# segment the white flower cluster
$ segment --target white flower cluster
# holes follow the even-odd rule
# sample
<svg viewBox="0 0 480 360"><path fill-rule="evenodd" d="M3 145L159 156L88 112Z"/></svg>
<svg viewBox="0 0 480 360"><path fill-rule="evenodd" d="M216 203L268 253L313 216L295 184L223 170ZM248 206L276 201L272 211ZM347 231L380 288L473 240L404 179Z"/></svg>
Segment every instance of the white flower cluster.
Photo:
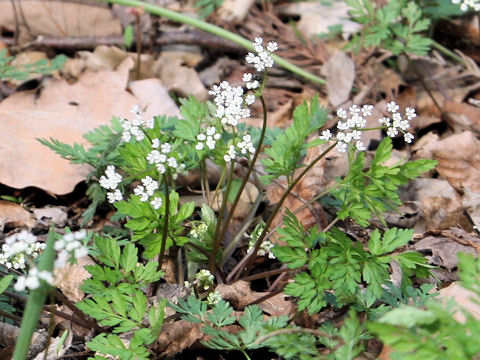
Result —
<svg viewBox="0 0 480 360"><path fill-rule="evenodd" d="M356 105L351 105L348 110L342 109L337 109L337 115L340 119L337 125L338 132L335 139L337 143L336 147L339 152L346 152L348 145L354 141L356 149L360 151L365 151L365 146L362 140L362 131L365 131L366 121L366 117L372 115L373 105L365 105L361 108ZM387 129L387 135L393 138L399 134L399 131L404 134L404 139L407 143L411 143L414 137L411 133L405 132L410 126L409 121L416 117L415 109L408 107L405 110L405 118L398 112L399 107L394 101L387 103L387 111L392 114L392 119L385 117L378 120ZM330 130L324 130L318 138L329 141L333 136Z"/></svg>
<svg viewBox="0 0 480 360"><path fill-rule="evenodd" d="M392 101L387 104L387 111L392 114L392 118L384 117L378 120L380 123L387 127L387 135L393 138L397 136L400 130L404 135L404 139L406 143L411 143L414 137L412 133L406 132L410 126L409 121L416 117L415 109L408 107L405 110L405 118L398 112L399 107L396 103Z"/></svg>
<svg viewBox="0 0 480 360"><path fill-rule="evenodd" d="M257 54L257 55L251 52L247 54L246 59L247 63L253 64L258 72L264 71L267 68L273 67L274 63L273 59L270 54L277 50L278 50L278 44L272 41L267 44L267 49L265 50L262 44L264 40L260 37L256 37L253 45Z"/></svg>
<svg viewBox="0 0 480 360"><path fill-rule="evenodd" d="M35 259L38 257L40 250L43 250L46 246L46 244L37 242L37 237L24 229L20 232L10 236L5 239L5 244L2 245L2 253L0 253L0 265L2 265L9 269L11 268L16 269L25 269L25 255Z"/></svg>
<svg viewBox="0 0 480 360"><path fill-rule="evenodd" d="M189 233L189 236L193 238L198 239L202 237L204 233L206 233L208 229L208 226L203 222L201 222L201 223L191 229Z"/></svg>
<svg viewBox="0 0 480 360"><path fill-rule="evenodd" d="M147 176L141 180L142 185L138 185L134 190L134 194L140 197L140 201L145 202L150 202L154 209L159 209L162 205L162 198L154 195L155 191L159 189L159 183L151 178L150 176Z"/></svg>
<svg viewBox="0 0 480 360"><path fill-rule="evenodd" d="M145 134L142 128L153 129L154 127L154 118L145 119L140 115L140 111L138 105L134 105L130 111L135 115L135 119L131 121L127 119L121 119L120 121L123 129L122 136L122 142L129 142L133 136L137 141L141 141L145 138Z"/></svg>
<svg viewBox="0 0 480 360"><path fill-rule="evenodd" d="M214 101L217 107L216 116L221 119L221 124L226 125L237 126L239 119L250 118L250 109L248 108L244 98L244 89L240 86L232 87L227 81L223 81L218 85L214 85L209 92L209 94L214 96Z"/></svg>
<svg viewBox="0 0 480 360"><path fill-rule="evenodd" d="M236 156L235 146L234 145L230 145L228 151L227 149L227 154L224 155L224 158L225 162L229 162L234 160Z"/></svg>
<svg viewBox="0 0 480 360"><path fill-rule="evenodd" d="M452 0L452 3L455 4L461 4L460 7L462 11L468 11L469 9L470 8L474 10L475 11L480 11L480 1L478 0Z"/></svg>
<svg viewBox="0 0 480 360"><path fill-rule="evenodd" d="M366 121L365 117L371 115L373 107L372 105L365 105L361 108L356 105L349 106L348 112L344 109L337 109L337 115L340 119L337 125L338 130L339 130L336 136L337 143L336 147L339 152L345 152L349 144L356 140L355 145L357 150L361 151L365 150L365 146L361 139L361 132L359 129L366 127ZM332 137L330 130L325 130L319 138L329 141Z"/></svg>
<svg viewBox="0 0 480 360"><path fill-rule="evenodd" d="M249 153L251 154L255 153L255 149L256 150L251 140L251 136L249 134L245 134L247 135L244 135L241 142L237 143L237 146L240 150L241 154L245 154Z"/></svg>
<svg viewBox="0 0 480 360"><path fill-rule="evenodd" d="M115 172L115 166L111 165L108 165L104 175L102 175L99 181L100 185L104 188L108 190L114 190L107 193L107 198L110 203L114 203L116 201L121 201L123 198L122 193L117 189L118 185L122 180L122 176Z"/></svg>
<svg viewBox="0 0 480 360"><path fill-rule="evenodd" d="M275 255L271 252L271 248L272 249L274 245L268 240L264 240L261 244L259 249L257 253L258 256L267 256L268 254L268 258L272 259L276 259ZM249 242L248 252L250 252L254 249L257 238L254 236L252 236Z"/></svg>
<svg viewBox="0 0 480 360"><path fill-rule="evenodd" d="M148 163L155 165L159 173L162 174L166 173L168 168L175 174L184 170L186 165L182 164L178 164L177 158L167 155L171 153L172 147L169 142L161 144L159 139L152 139L152 146L154 149L147 155L146 159Z"/></svg>
<svg viewBox="0 0 480 360"><path fill-rule="evenodd" d="M206 147L211 150L215 149L216 143L221 138L221 134L217 132L217 130L214 126L206 127L206 131L199 134L197 136L198 143L195 145L195 149L198 150L202 150Z"/></svg>
<svg viewBox="0 0 480 360"><path fill-rule="evenodd" d="M207 290L212 286L214 281L214 277L210 272L209 270L203 269L196 274L195 275L195 283L197 284L205 290Z"/></svg>
<svg viewBox="0 0 480 360"><path fill-rule="evenodd" d="M220 293L216 291L214 291L209 294L206 299L207 304L211 305L212 306L218 304L219 301L222 300L222 297Z"/></svg>
<svg viewBox="0 0 480 360"><path fill-rule="evenodd" d="M33 259L37 258L40 250L45 249L46 244L37 242L37 237L25 230L19 233L6 238L5 243L2 247L3 253L0 254L0 264L8 268L21 269L25 269L25 257L29 257ZM81 231L67 234L61 239L55 242L54 247L58 253L54 265L56 269L63 268L72 256L77 259L88 255L88 249L82 245L81 240L86 237L85 229ZM14 285L14 289L18 291L23 291L26 289L34 290L38 288L43 280L52 286L54 283L54 276L52 272L46 271L39 271L33 262L29 262L29 272L25 275L18 276L16 283Z"/></svg>
<svg viewBox="0 0 480 360"><path fill-rule="evenodd" d="M72 233L68 233L64 235L62 239L57 240L54 245L55 250L58 252L54 267L57 268L63 268L71 258L72 256L77 260L88 255L88 249L83 245L81 240L83 240L87 235L86 230L82 230Z"/></svg>

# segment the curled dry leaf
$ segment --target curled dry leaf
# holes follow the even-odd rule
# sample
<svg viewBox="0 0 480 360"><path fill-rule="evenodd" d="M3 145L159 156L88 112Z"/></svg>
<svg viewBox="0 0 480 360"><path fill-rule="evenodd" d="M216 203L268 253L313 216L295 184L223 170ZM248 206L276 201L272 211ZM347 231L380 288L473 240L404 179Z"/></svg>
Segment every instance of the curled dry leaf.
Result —
<svg viewBox="0 0 480 360"><path fill-rule="evenodd" d="M156 342L154 343L153 348L155 352L165 357L170 357L181 352L202 338L203 334L201 330L202 325L183 320L181 320L174 322L170 322L163 325L162 331Z"/></svg>
<svg viewBox="0 0 480 360"><path fill-rule="evenodd" d="M447 229L458 224L462 216L463 210L461 199L454 189L446 180L429 178L421 178L412 180L412 185L415 191L416 200L421 212L421 218L415 225L415 230L418 232L431 229Z"/></svg>
<svg viewBox="0 0 480 360"><path fill-rule="evenodd" d="M458 190L462 191L466 188L475 193L480 193L480 181L477 180L480 178L480 141L476 139L473 133L466 131L460 134L456 134L436 143L432 151L433 157L438 163L436 169L440 175L447 179L452 186Z"/></svg>
<svg viewBox="0 0 480 360"><path fill-rule="evenodd" d="M8 201L0 200L0 228L3 231L4 226L8 226L18 228L26 228L30 229L34 227L36 223L31 213L26 210L19 204L12 202Z"/></svg>
<svg viewBox="0 0 480 360"><path fill-rule="evenodd" d="M268 294L264 292L255 292L250 289L250 283L241 280L229 285L222 284L217 286L216 291L218 291L224 300L229 301L235 309L242 309L251 303ZM272 316L290 315L294 310L293 302L285 300L286 295L280 293L258 304L259 307L265 312Z"/></svg>
<svg viewBox="0 0 480 360"><path fill-rule="evenodd" d="M328 97L331 104L335 107L337 107L349 99L355 76L355 65L351 58L344 52L340 51L329 59L324 65L322 69L322 73L326 78L326 82Z"/></svg>
<svg viewBox="0 0 480 360"><path fill-rule="evenodd" d="M69 300L74 303L81 301L85 296L84 292L80 290L80 286L84 280L91 277L90 273L89 273L83 268L88 265L95 265L95 263L90 257L86 256L79 259L77 263L73 265L67 264L64 268L55 270L55 275L57 283L56 285Z"/></svg>
<svg viewBox="0 0 480 360"><path fill-rule="evenodd" d="M112 116L121 116L131 118L130 108L137 103L141 109L146 108L145 117L161 114L172 116L178 116L180 112L158 80L153 79L134 82L130 85L133 92L140 94L143 98L138 98L126 89L129 71L133 66L133 61L128 58L114 71L85 72L75 84L71 85L65 80L56 81L45 87L40 95L28 91L16 93L0 103L0 125L2 129L0 136L0 183L16 188L35 186L56 194L65 194L71 192L77 183L83 180L90 171L90 166L71 164L34 139L39 138L54 138L69 144L76 143L86 144L83 134L103 124L109 124ZM149 93L144 97L146 91L142 91L143 86L156 89L156 93ZM151 81L156 82L155 87L151 87Z"/></svg>
<svg viewBox="0 0 480 360"><path fill-rule="evenodd" d="M115 18L107 6L103 4L81 3L77 1L53 1L23 0L17 3L17 11L21 11L22 17L22 21L16 21L17 17L12 6L11 2L4 1L0 2L0 23L4 29L14 32L18 22L20 39L22 43L28 40L34 40L37 36L54 37L60 36L65 37L87 37L110 36L122 36L122 29L119 19Z"/></svg>
<svg viewBox="0 0 480 360"><path fill-rule="evenodd" d="M430 263L434 265L443 267L452 272L457 267L458 263L457 253L462 252L464 253L477 254L480 247L480 240L461 229L453 228L450 230L446 230L438 232L435 232L435 236L428 236L414 244L413 248L422 253L430 253L431 255L426 256Z"/></svg>

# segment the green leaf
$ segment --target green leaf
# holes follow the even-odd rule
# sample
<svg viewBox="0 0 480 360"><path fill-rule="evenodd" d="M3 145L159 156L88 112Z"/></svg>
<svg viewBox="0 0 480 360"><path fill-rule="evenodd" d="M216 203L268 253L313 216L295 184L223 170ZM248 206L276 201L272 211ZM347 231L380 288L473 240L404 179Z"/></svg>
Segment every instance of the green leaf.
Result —
<svg viewBox="0 0 480 360"><path fill-rule="evenodd" d="M138 260L138 250L133 243L127 243L123 249L120 260L120 266L126 274L127 274L131 272L136 268Z"/></svg>
<svg viewBox="0 0 480 360"><path fill-rule="evenodd" d="M383 240L380 239L381 236L379 230L377 229L372 232L368 245L370 252L374 255L381 255L389 253L407 244L412 238L414 230L392 228L387 230L386 230L383 236Z"/></svg>
<svg viewBox="0 0 480 360"><path fill-rule="evenodd" d="M10 285L13 279L13 275L6 275L5 277L4 275L0 281L0 294L4 292Z"/></svg>

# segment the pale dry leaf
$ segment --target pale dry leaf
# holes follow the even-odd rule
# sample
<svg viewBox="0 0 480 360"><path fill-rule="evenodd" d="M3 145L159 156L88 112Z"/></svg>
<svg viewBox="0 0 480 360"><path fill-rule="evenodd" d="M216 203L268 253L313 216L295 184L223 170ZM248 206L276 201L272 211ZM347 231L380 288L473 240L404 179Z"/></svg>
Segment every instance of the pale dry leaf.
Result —
<svg viewBox="0 0 480 360"><path fill-rule="evenodd" d="M31 213L23 208L20 204L8 201L0 200L0 229L2 229L6 226L18 228L25 228L30 229L34 227L36 223Z"/></svg>
<svg viewBox="0 0 480 360"><path fill-rule="evenodd" d="M72 331L68 330L63 330L68 332L66 338L62 340L62 336L55 337L50 340L49 347L45 350L38 354L33 360L55 360L63 356L72 345L73 335Z"/></svg>
<svg viewBox="0 0 480 360"><path fill-rule="evenodd" d="M78 259L77 264L68 264L64 267L60 269L55 269L56 285L69 300L74 303L81 301L85 296L84 292L79 289L84 280L91 277L90 273L83 267L89 265L95 265L95 263L89 256Z"/></svg>
<svg viewBox="0 0 480 360"><path fill-rule="evenodd" d="M467 130L478 133L480 132L480 109L477 107L468 104L464 102L460 103L449 101L445 101L444 106L444 111L449 115L445 117L449 121L451 126L458 132L462 131Z"/></svg>
<svg viewBox="0 0 480 360"><path fill-rule="evenodd" d="M427 255L426 257L432 265L443 267L449 271L452 271L457 268L458 262L457 254L461 252L464 253L468 253L474 255L478 253L476 249L480 244L480 240L470 235L462 230L463 231L455 233L450 231L444 231L440 232L441 236L428 236L414 244L412 249L424 253L429 253L432 255Z"/></svg>
<svg viewBox="0 0 480 360"><path fill-rule="evenodd" d="M166 357L171 357L181 352L189 347L204 336L201 330L202 325L183 320L180 320L175 322L171 322L164 324L160 335L153 346L155 352Z"/></svg>
<svg viewBox="0 0 480 360"><path fill-rule="evenodd" d="M342 32L345 38L361 29L360 24L351 21L348 13L349 7L345 2L338 1L332 2L332 4L326 5L319 2L312 2L305 1L301 2L289 3L285 5L275 6L275 13L285 16L300 16L300 20L297 25L298 29L308 37L323 33L329 33L329 26L342 25Z"/></svg>
<svg viewBox="0 0 480 360"><path fill-rule="evenodd" d="M182 96L187 97L190 95L194 95L198 100L205 101L207 100L209 96L207 90L202 83L198 74L194 69L188 66L185 53L171 52L164 52L154 64L154 70L157 75L165 86L171 91L175 91ZM190 55L194 58L196 57L192 52Z"/></svg>
<svg viewBox="0 0 480 360"><path fill-rule="evenodd" d="M447 229L458 224L463 212L463 208L461 200L459 196L450 184L446 180L429 178L421 178L412 180L412 185L415 192L415 199L421 211L421 218L415 225L416 232L424 232L421 230L440 229Z"/></svg>
<svg viewBox="0 0 480 360"><path fill-rule="evenodd" d="M447 287L440 290L439 300L443 300L445 302L453 298L457 304L470 313L475 319L480 320L480 306L478 296L473 292L464 288L460 284L455 282ZM465 315L460 311L456 311L453 316L458 321L462 323L466 321Z"/></svg>
<svg viewBox="0 0 480 360"><path fill-rule="evenodd" d="M242 309L250 304L268 294L269 293L252 291L250 287L250 283L241 280L229 285L223 284L217 286L216 291L221 295L223 300L230 302L235 309ZM267 299L261 303L257 304L261 310L270 315L273 316L289 315L293 313L295 307L292 301L286 301L286 295L281 293Z"/></svg>
<svg viewBox="0 0 480 360"><path fill-rule="evenodd" d="M432 151L433 158L439 162L436 168L438 173L448 180L451 185L458 190L462 191L466 188L475 193L480 193L480 181L477 180L480 178L480 141L476 139L473 133L466 131L462 133L450 136L436 143Z"/></svg>
<svg viewBox="0 0 480 360"><path fill-rule="evenodd" d="M349 98L355 77L355 67L354 63L346 53L341 51L329 58L322 68L322 73L326 78L326 82L328 97L331 104L336 107L347 101Z"/></svg>
<svg viewBox="0 0 480 360"><path fill-rule="evenodd" d="M235 24L242 23L245 19L251 7L255 1L253 0L225 0L221 6L218 10L218 14L221 19L226 22Z"/></svg>
<svg viewBox="0 0 480 360"><path fill-rule="evenodd" d="M131 82L130 87L137 93L142 94L142 98L138 98L126 89L129 71L133 66L133 61L127 57L115 71L85 72L75 84L71 85L65 80L55 81L44 88L40 96L30 91L15 93L0 103L0 122L2 129L0 136L0 182L15 188L34 186L56 194L65 194L71 192L77 183L81 182L91 170L89 166L71 164L34 139L39 138L54 138L69 144L78 143L87 144L82 135L96 127L110 123L112 116L131 118L130 108L137 103L141 109L149 107L143 116L147 117L160 114L178 117L180 113L165 89L152 94L141 90L142 86L152 89L151 81ZM153 88L159 90L161 86L157 83Z"/></svg>
<svg viewBox="0 0 480 360"><path fill-rule="evenodd" d="M37 208L33 209L33 213L36 220L42 225L48 227L53 223L58 227L61 228L65 226L68 219L68 215L65 207L55 206L48 206L43 208Z"/></svg>
<svg viewBox="0 0 480 360"><path fill-rule="evenodd" d="M115 18L107 6L102 4L82 3L78 1L53 1L23 0L16 2L17 10L22 12L25 21L19 21L20 39L22 43L29 40L32 40L39 36L50 37L87 37L110 36L122 36L122 28L119 20ZM4 29L14 32L16 28L15 16L11 1L0 1L0 23ZM25 22L29 28L25 27Z"/></svg>

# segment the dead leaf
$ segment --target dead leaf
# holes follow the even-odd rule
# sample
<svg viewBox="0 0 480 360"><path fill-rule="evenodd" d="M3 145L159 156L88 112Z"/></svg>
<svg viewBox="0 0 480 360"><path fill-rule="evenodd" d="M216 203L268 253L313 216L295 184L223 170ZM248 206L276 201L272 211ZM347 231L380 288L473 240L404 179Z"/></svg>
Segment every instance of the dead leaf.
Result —
<svg viewBox="0 0 480 360"><path fill-rule="evenodd" d="M2 229L6 226L17 228L25 228L30 229L34 227L36 223L31 213L26 210L19 204L8 201L0 200L0 229Z"/></svg>
<svg viewBox="0 0 480 360"><path fill-rule="evenodd" d="M114 17L106 4L83 4L76 1L51 1L23 0L17 3L17 11L21 11L25 21L19 21L19 30L20 39L22 43L29 40L34 40L37 36L54 37L60 36L67 37L87 37L110 36L122 36L122 30L120 21ZM15 18L16 18L11 2L2 1L0 4L0 23L4 29L14 32L16 28ZM24 25L27 24L28 28Z"/></svg>
<svg viewBox="0 0 480 360"><path fill-rule="evenodd" d="M225 0L222 4L218 11L218 16L224 21L235 24L242 23L245 19L251 7L254 3L254 0Z"/></svg>
<svg viewBox="0 0 480 360"><path fill-rule="evenodd" d="M153 346L156 353L161 354L166 357L170 357L181 352L189 347L198 340L202 339L203 335L201 328L203 325L190 322L186 320L181 320L174 322L170 322L163 325L162 332Z"/></svg>
<svg viewBox="0 0 480 360"><path fill-rule="evenodd" d="M447 229L458 224L463 212L463 207L460 198L454 189L446 180L429 178L419 178L412 181L412 185L415 191L415 195L417 203L421 211L421 218L415 225L415 230L420 233L426 230L437 229Z"/></svg>
<svg viewBox="0 0 480 360"><path fill-rule="evenodd" d="M69 330L63 330L68 332L68 333L65 339L62 339L62 336L55 337L50 339L49 347L45 350L38 354L33 360L54 360L65 355L66 351L71 347L73 338L73 333Z"/></svg>
<svg viewBox="0 0 480 360"><path fill-rule="evenodd" d="M470 313L475 319L480 320L480 306L478 296L473 292L464 288L458 283L453 283L447 287L440 290L438 299L442 300L447 301L453 298L457 304ZM461 311L457 311L452 315L456 320L462 323L465 323L466 319L465 315Z"/></svg>
<svg viewBox="0 0 480 360"><path fill-rule="evenodd" d="M462 133L450 136L443 140L436 143L432 151L433 157L438 163L436 169L440 175L447 179L452 186L461 191L466 188L476 193L480 193L480 181L477 180L480 178L480 141L477 140L473 133L466 131Z"/></svg>
<svg viewBox="0 0 480 360"><path fill-rule="evenodd" d="M2 129L0 136L0 183L16 188L35 186L56 194L63 194L71 192L76 184L84 180L91 168L86 165L74 165L63 159L48 148L39 143L36 138L54 138L69 144L76 142L86 144L83 134L100 125L109 123L112 116L122 116L127 118L131 117L130 108L137 103L141 109L148 107L145 117L161 114L172 116L179 116L179 110L157 80L148 80L131 83L131 88L137 93L142 94L142 98L137 98L126 90L129 72L133 65L133 61L127 58L115 71L88 72L82 75L76 83L71 85L65 80L56 81L44 88L40 96L28 91L16 93L0 103L0 122ZM142 90L143 86L156 89L156 93L148 93ZM156 81L155 87L150 86Z"/></svg>
<svg viewBox="0 0 480 360"><path fill-rule="evenodd" d="M349 8L346 3L337 1L327 5L320 3L315 3L304 1L302 2L290 3L286 5L275 6L276 13L285 16L300 16L300 20L297 24L298 29L308 37L323 33L328 33L330 26L342 24L342 31L345 38L361 29L360 25L350 20L348 12Z"/></svg>
<svg viewBox="0 0 480 360"><path fill-rule="evenodd" d="M480 132L480 108L470 105L466 103L460 103L449 101L445 101L444 106L444 111L449 113L446 119L450 121L451 126L458 131L462 131L467 130L474 132Z"/></svg>
<svg viewBox="0 0 480 360"><path fill-rule="evenodd" d="M454 270L457 267L458 263L457 253L463 252L464 253L477 254L476 247L480 246L480 240L470 235L462 230L460 233L454 233L445 231L441 232L442 236L429 236L417 242L413 246L414 249L422 253L430 253L431 255L426 256L430 264L443 267L450 271Z"/></svg>
<svg viewBox="0 0 480 360"><path fill-rule="evenodd" d="M68 217L65 207L55 206L48 206L46 207L33 209L33 213L35 218L39 224L43 226L48 228L52 223L59 228L63 228L66 224Z"/></svg>
<svg viewBox="0 0 480 360"><path fill-rule="evenodd" d="M90 265L95 265L95 263L89 256L79 258L77 264L72 265L68 264L64 267L60 269L55 269L56 285L69 300L74 303L81 301L85 296L84 292L79 289L84 280L91 277L90 273L83 267Z"/></svg>
<svg viewBox="0 0 480 360"><path fill-rule="evenodd" d="M235 309L242 309L251 303L268 294L264 292L255 292L250 289L250 283L240 280L230 285L222 284L217 286L216 290L222 297L225 301L229 301ZM293 302L285 300L286 296L282 292L258 304L259 307L265 312L272 316L291 315L294 310Z"/></svg>
<svg viewBox="0 0 480 360"><path fill-rule="evenodd" d="M196 62L191 63L192 59L198 59L195 53L177 52L163 52L154 65L154 71L168 89L169 90L174 91L184 97L194 95L198 100L205 101L209 98L208 92L202 83L198 74L193 68L189 67L189 64L192 65ZM187 59L190 55L191 59Z"/></svg>
<svg viewBox="0 0 480 360"><path fill-rule="evenodd" d="M322 73L326 78L326 82L328 97L331 104L335 107L337 107L345 102L349 99L355 76L355 66L351 58L347 56L345 52L341 51L329 59L324 65L322 69Z"/></svg>

